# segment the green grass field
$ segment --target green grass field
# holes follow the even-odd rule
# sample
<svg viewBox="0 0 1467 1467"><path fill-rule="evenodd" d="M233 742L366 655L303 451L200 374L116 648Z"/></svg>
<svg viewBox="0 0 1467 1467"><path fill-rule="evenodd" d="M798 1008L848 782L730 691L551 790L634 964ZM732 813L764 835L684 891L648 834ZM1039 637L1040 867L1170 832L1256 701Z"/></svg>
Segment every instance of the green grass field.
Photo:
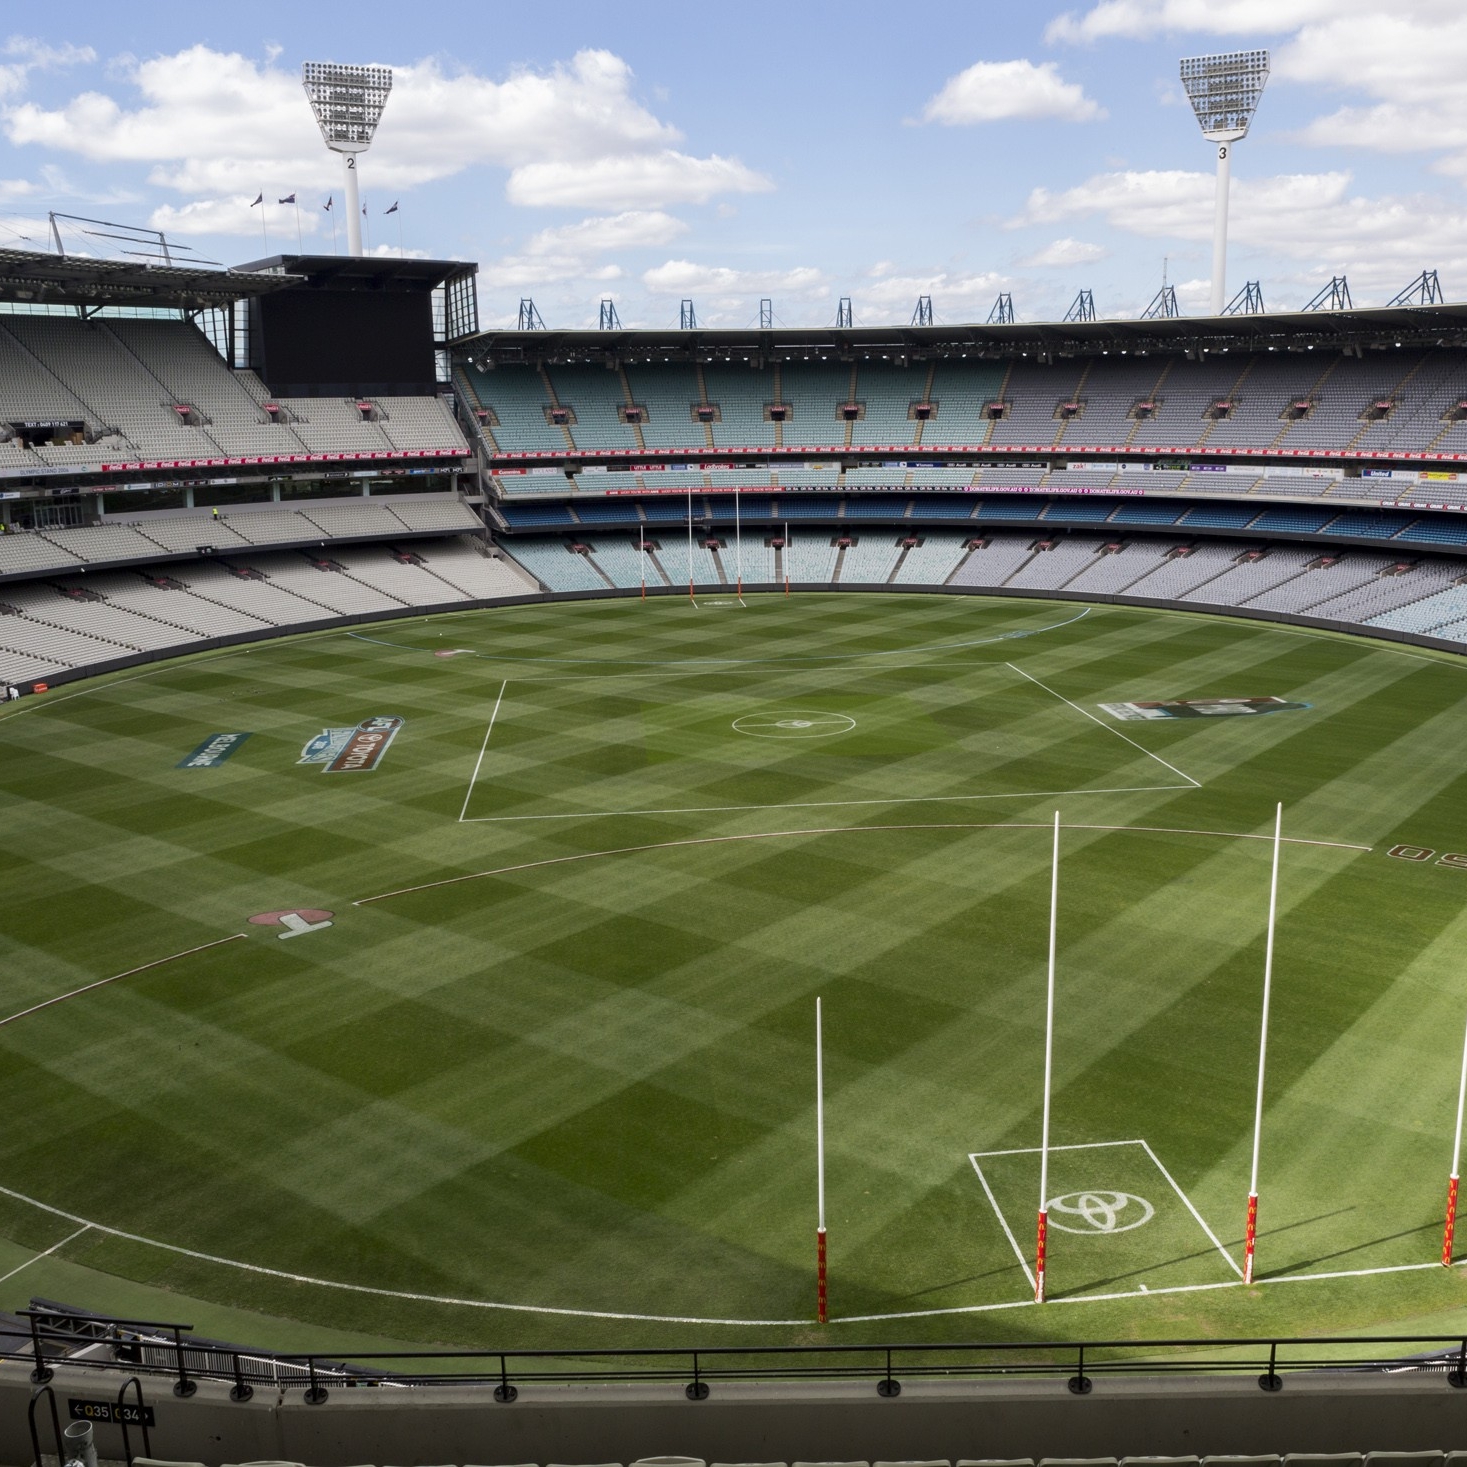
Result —
<svg viewBox="0 0 1467 1467"><path fill-rule="evenodd" d="M283 640L68 687L0 713L0 1308L45 1295L283 1348L435 1342L508 1346L1198 1335L1454 1327L1467 1316L1467 1279L1432 1265L1438 1254L1467 991L1467 870L1440 858L1467 849L1467 662L1366 641L1201 616L970 597L808 595L697 609L682 601L582 603L470 613ZM1063 816L1050 1303L1028 1304L1038 1163L1050 832ZM1285 825L1256 1288L1238 1284L1254 1099L1271 828L1281 799ZM832 1325L813 1325L815 1206L813 1008L825 1010ZM1101 702L1275 695L1312 706L1266 716L1117 723ZM375 770L338 773L297 761L313 736L387 714L406 721ZM177 767L218 732L251 735L218 767ZM296 933L249 917L290 910L330 912L332 925Z"/></svg>

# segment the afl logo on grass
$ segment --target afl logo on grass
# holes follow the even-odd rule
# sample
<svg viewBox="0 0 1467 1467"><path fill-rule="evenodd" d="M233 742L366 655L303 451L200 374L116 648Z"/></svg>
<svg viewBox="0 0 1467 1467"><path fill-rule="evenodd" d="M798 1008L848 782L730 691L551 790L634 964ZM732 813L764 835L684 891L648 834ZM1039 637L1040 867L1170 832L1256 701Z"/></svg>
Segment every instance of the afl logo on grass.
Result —
<svg viewBox="0 0 1467 1467"><path fill-rule="evenodd" d="M374 769L406 721L399 716L377 716L364 720L353 728L325 729L306 744L297 763L302 764L323 764L325 773L354 772Z"/></svg>
<svg viewBox="0 0 1467 1467"><path fill-rule="evenodd" d="M1047 1212L1050 1226L1065 1232L1079 1234L1106 1234L1124 1232L1145 1225L1154 1215L1154 1207L1143 1198L1122 1192L1097 1190L1072 1193L1049 1201Z"/></svg>

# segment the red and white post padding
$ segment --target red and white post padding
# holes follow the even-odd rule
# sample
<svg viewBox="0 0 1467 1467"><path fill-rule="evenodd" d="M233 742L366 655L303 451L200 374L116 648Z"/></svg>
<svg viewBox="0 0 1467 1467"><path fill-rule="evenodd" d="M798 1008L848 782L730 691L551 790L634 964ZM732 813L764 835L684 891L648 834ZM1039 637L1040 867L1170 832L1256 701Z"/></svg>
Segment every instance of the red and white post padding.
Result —
<svg viewBox="0 0 1467 1467"><path fill-rule="evenodd" d="M1047 1210L1040 1210L1038 1214L1037 1229L1035 1283L1035 1303L1045 1303L1047 1239Z"/></svg>
<svg viewBox="0 0 1467 1467"><path fill-rule="evenodd" d="M1454 1173L1450 1178L1441 1260L1444 1267L1451 1268L1453 1260L1454 1234L1458 1200L1459 1178Z"/></svg>
<svg viewBox="0 0 1467 1467"><path fill-rule="evenodd" d="M817 1229L817 1318L819 1323L824 1324L828 1322L827 1264L827 1239L826 1230L823 1226Z"/></svg>
<svg viewBox="0 0 1467 1467"><path fill-rule="evenodd" d="M1453 1258L1454 1234L1458 1195L1464 1108L1467 1103L1467 1038L1464 1045L1456 1119L1452 1165L1449 1182L1448 1202L1441 1258L1443 1266L1452 1267Z"/></svg>
<svg viewBox="0 0 1467 1467"><path fill-rule="evenodd" d="M1253 1280L1254 1259L1256 1238L1258 1205L1257 1193L1251 1193L1248 1200L1245 1240L1244 1273L1244 1284L1251 1284Z"/></svg>

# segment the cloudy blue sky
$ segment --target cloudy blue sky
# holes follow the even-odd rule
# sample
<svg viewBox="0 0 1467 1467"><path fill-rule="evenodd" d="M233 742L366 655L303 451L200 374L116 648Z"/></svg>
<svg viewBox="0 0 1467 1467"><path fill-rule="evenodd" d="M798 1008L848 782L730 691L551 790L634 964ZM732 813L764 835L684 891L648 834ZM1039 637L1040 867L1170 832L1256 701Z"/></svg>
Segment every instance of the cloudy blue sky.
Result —
<svg viewBox="0 0 1467 1467"><path fill-rule="evenodd" d="M513 319L520 296L532 295L549 325L595 324L599 299L611 296L625 325L675 325L680 298L691 297L704 324L745 325L768 295L782 324L832 323L839 296L851 296L858 325L908 319L918 294L931 294L938 321L984 320L998 291L1011 291L1020 319L1053 319L1087 286L1102 316L1139 315L1168 271L1186 313L1206 308L1214 164L1176 79L1179 56L1266 46L1274 69L1250 137L1235 149L1229 291L1258 278L1270 308L1298 307L1333 273L1347 273L1357 304L1381 303L1425 267L1439 268L1449 298L1467 299L1467 13L1453 0L1079 0L1075 3L931 0L919 7L859 0L704 6L649 0L557 0L554 6L366 1L178 8L81 0L58 11L54 29L40 7L0 47L0 241L44 243L48 209L160 227L212 259L238 263L262 254L258 192L267 196L271 251L296 247L296 212L272 201L297 192L307 249L332 250L328 195L340 196L339 161L323 149L298 81L303 60L374 62L394 68L395 90L361 174L373 248L478 260L485 324Z"/></svg>

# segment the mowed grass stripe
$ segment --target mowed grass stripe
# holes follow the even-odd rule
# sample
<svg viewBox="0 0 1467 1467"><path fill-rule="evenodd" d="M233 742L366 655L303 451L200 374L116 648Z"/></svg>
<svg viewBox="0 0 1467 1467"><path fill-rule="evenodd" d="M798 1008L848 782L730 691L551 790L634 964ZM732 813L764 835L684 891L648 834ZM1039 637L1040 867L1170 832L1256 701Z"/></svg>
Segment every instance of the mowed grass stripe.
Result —
<svg viewBox="0 0 1467 1467"><path fill-rule="evenodd" d="M45 1119L89 1171L113 1167L98 1205L209 1249L330 1276L483 1297L764 1317L808 1309L812 997L829 1004L833 1218L841 1310L1011 1299L1017 1269L965 1160L980 1144L1033 1144L1048 858L1042 832L867 833L656 853L490 879L369 909L354 898L420 880L622 843L769 829L771 811L623 819L568 821L540 830L455 822L500 676L534 675L526 696L549 715L585 700L576 666L428 656L480 640L509 654L615 657L619 724L511 743L524 785L586 800L608 746L666 754L633 777L668 793L714 790L766 776L689 758L718 676L639 666L641 658L861 654L854 663L755 664L747 683L771 698L879 696L908 711L884 728L880 770L815 759L814 784L845 793L925 777L946 791L984 771L1037 761L1074 777L1101 747L1100 771L1152 764L1093 724L1093 746L1070 734L1075 712L978 692L1009 657L1082 706L1121 697L1312 691L1312 713L1125 732L1208 781L1204 791L1065 796L1067 818L1260 831L1268 822L1272 777L1291 778L1291 829L1328 838L1450 816L1457 669L1226 623L1105 610L1057 634L942 652L931 643L1047 624L1072 608L968 598L813 598L715 618L669 605L533 608L394 627L418 652L344 639L262 648L171 687L118 686L83 719L84 697L0 727L7 753L57 766L2 854L21 889L83 912L95 888L100 923L26 919L37 961L57 977L83 966L172 923L237 924L248 911L306 901L338 911L337 927L290 944L257 928L237 960L128 992L15 1050L11 1104L45 1093ZM1267 845L1067 831L1063 974L1068 991L1057 1120L1086 1140L1142 1129L1187 1187L1224 1203L1247 1127ZM1375 890L1397 904L1403 961L1450 930L1461 903L1433 869L1411 889L1372 879L1398 862L1292 849L1280 982L1293 943L1319 946L1367 922ZM393 1306L231 1278L115 1240L77 1240L98 1264L228 1301L240 1298L380 1329L399 1318ZM1393 979L1379 974L1341 994L1294 1054L1302 1114L1327 1103L1331 1053L1360 1025L1351 1060L1390 1059ZM1416 1150L1393 1150L1353 1103L1324 1128L1319 1164L1280 1152L1273 1215L1301 1221L1326 1160L1353 1140L1395 1194ZM292 762L317 727L400 711L410 724L378 774L338 780ZM227 766L180 793L171 765L213 730L254 726L256 735ZM44 1153L22 1137L0 1152L0 1180L49 1186ZM490 1326L427 1309L400 1313L424 1338L482 1338ZM1363 1237L1351 1218L1319 1225L1309 1257L1358 1247ZM93 740L104 752L93 791L67 791ZM1176 1100L1237 1073L1214 1107ZM817 817L825 825L891 820L858 807ZM69 718L18 747L8 735L66 712ZM1013 819L1043 819L1048 797L1007 804ZM97 1062L82 1084L67 1070L68 1045ZM1187 1317L1204 1328L1232 1306L1199 1301ZM519 1322L513 1337L544 1341L556 1327ZM1331 973L1323 955L1308 968L1311 991ZM1322 1285L1342 1321L1352 1297ZM1133 1327L1120 1304L1094 1318ZM779 785L803 759L770 764Z"/></svg>

